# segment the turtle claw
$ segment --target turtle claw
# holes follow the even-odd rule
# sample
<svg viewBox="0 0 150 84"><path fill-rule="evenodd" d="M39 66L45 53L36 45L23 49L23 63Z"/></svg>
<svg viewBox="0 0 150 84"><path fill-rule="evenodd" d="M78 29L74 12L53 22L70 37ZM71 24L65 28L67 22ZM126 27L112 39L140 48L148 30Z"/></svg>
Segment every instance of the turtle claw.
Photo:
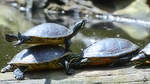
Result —
<svg viewBox="0 0 150 84"><path fill-rule="evenodd" d="M24 70L27 69L23 67L22 69L22 67L20 68L15 69L13 73L14 75L15 79L19 80L23 80L24 78Z"/></svg>
<svg viewBox="0 0 150 84"><path fill-rule="evenodd" d="M25 78L21 75L14 75L15 79L19 80L23 80Z"/></svg>
<svg viewBox="0 0 150 84"><path fill-rule="evenodd" d="M69 69L66 73L67 75L71 75L74 74L75 71L73 69Z"/></svg>
<svg viewBox="0 0 150 84"><path fill-rule="evenodd" d="M20 40L19 40L14 44L12 45L16 46L20 45L25 42Z"/></svg>

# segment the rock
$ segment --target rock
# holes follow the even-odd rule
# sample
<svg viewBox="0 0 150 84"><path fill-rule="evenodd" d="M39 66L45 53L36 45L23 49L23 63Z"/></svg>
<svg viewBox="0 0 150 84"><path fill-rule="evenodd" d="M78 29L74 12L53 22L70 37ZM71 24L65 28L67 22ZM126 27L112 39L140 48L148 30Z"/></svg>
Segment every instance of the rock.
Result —
<svg viewBox="0 0 150 84"><path fill-rule="evenodd" d="M57 71L59 70L52 71L48 71L34 72L30 72L26 73L25 78L26 76L25 80L19 80L19 81L14 79L13 77L13 73L12 72L4 73L0 73L0 84L119 84L117 83L126 84L149 84L150 82L150 70L149 68L141 69L137 69L133 67L128 67L110 68L105 68L95 67L93 68L84 68L76 70L75 74L70 76L65 75L63 71Z"/></svg>
<svg viewBox="0 0 150 84"><path fill-rule="evenodd" d="M141 0L143 1L139 0L135 0L132 4L128 5L128 7L124 8L125 9L115 11L114 14L118 14L127 16L131 16L139 19L146 19L147 20L148 15L149 17L150 11L149 7L146 3L146 0ZM141 7L139 7L140 4Z"/></svg>

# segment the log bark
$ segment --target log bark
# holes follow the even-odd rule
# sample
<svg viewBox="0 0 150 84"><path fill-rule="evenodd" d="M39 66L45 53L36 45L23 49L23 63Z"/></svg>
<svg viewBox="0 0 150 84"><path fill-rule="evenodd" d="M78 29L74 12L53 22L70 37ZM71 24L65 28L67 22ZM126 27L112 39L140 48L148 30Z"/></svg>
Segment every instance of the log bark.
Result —
<svg viewBox="0 0 150 84"><path fill-rule="evenodd" d="M78 69L76 70L74 75L68 76L62 70L48 71L33 72L29 72L25 74L25 80L15 80L12 72L4 73L0 73L0 84L150 84L150 68L144 68L138 69L133 67L135 66L130 66L132 67L127 67L109 68L99 68L101 67L95 68L97 67L91 68L86 68Z"/></svg>

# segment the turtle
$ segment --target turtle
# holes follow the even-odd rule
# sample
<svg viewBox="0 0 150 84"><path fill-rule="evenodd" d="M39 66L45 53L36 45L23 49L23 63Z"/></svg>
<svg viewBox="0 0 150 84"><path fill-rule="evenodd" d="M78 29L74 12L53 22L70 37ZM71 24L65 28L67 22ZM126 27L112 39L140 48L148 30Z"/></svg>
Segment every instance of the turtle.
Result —
<svg viewBox="0 0 150 84"><path fill-rule="evenodd" d="M139 51L138 55L132 58L131 61L137 65L135 66L139 66L143 64L143 65L148 64L150 64L150 43L149 43L140 51Z"/></svg>
<svg viewBox="0 0 150 84"><path fill-rule="evenodd" d="M133 55L137 53L138 51L139 46L138 46L130 41L122 38L107 38L103 39L99 41L97 41L86 48L84 49L83 50L79 56L75 56L77 57L74 59L72 59L72 63L69 63L73 66L86 65L91 66L89 65L95 66L93 65L97 66L101 66L99 65L106 66L110 66L114 67L116 66L123 65L129 62Z"/></svg>
<svg viewBox="0 0 150 84"><path fill-rule="evenodd" d="M66 51L62 46L42 45L37 45L39 46L34 46L27 48L23 50L17 54L16 55L9 63L8 61L8 65L1 69L2 74L3 73L11 71L13 71L14 76L17 80L21 80L24 79L24 72L27 71L41 70L50 69L59 69L64 67L65 71L67 75L71 75L72 73L69 67L69 60L66 60L66 57L70 55L71 53L70 51Z"/></svg>
<svg viewBox="0 0 150 84"><path fill-rule="evenodd" d="M71 42L71 38L76 35L79 31L80 29L84 28L84 26L87 20L83 20L85 19L81 20L75 24L72 28L73 29L70 29L62 25L54 23L44 23L36 26L28 30L23 34L22 35L19 31L18 34L19 35L6 34L5 37L8 42L18 41L13 45L17 46L18 45L25 44L23 43L27 44L44 45L48 44L50 45L54 45L65 44L65 49L68 50L69 50L69 49Z"/></svg>

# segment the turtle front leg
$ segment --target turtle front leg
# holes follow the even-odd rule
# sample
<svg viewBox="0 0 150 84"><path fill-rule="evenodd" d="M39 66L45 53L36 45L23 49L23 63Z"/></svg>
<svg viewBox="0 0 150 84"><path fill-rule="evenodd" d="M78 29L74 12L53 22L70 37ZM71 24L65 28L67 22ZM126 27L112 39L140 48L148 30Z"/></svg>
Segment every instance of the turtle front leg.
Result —
<svg viewBox="0 0 150 84"><path fill-rule="evenodd" d="M68 61L66 59L64 62L64 66L66 74L69 75L71 75L75 72L74 71L71 67Z"/></svg>
<svg viewBox="0 0 150 84"><path fill-rule="evenodd" d="M11 71L11 70L14 66L10 64L8 64L8 65L1 69L1 73L3 73Z"/></svg>
<svg viewBox="0 0 150 84"><path fill-rule="evenodd" d="M13 74L15 78L15 79L20 80L24 79L24 73L27 68L28 67L21 66L23 67L20 67L14 70Z"/></svg>
<svg viewBox="0 0 150 84"><path fill-rule="evenodd" d="M66 59L63 59L61 63L63 66L67 75L70 75L74 73L74 72L69 63Z"/></svg>
<svg viewBox="0 0 150 84"><path fill-rule="evenodd" d="M65 39L65 49L66 51L70 51L71 40L69 39Z"/></svg>

